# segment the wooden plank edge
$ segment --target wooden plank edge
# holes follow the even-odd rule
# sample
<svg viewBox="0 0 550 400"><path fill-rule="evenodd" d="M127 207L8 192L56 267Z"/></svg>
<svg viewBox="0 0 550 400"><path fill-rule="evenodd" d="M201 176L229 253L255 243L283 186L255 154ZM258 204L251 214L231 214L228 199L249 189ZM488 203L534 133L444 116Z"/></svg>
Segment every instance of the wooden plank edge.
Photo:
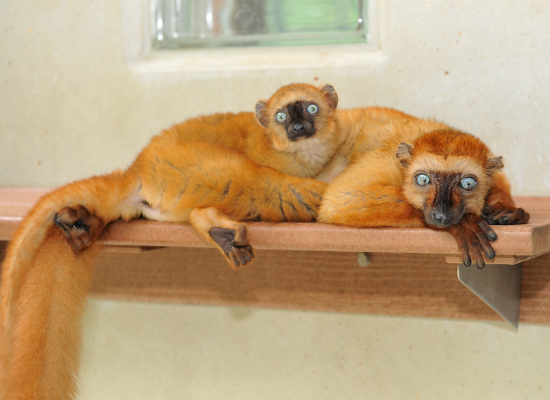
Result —
<svg viewBox="0 0 550 400"><path fill-rule="evenodd" d="M494 264L513 265L518 264L542 255L541 253L536 255L524 256L512 256L514 255L506 256L500 256L498 255L492 260L485 259L485 262L489 264ZM458 256L446 256L446 262L452 264L457 264L457 265L462 263L462 259Z"/></svg>
<svg viewBox="0 0 550 400"><path fill-rule="evenodd" d="M455 264L459 253L457 245L448 233L419 228L355 228L316 223L274 223L252 222L247 224L250 236L250 243L255 249L328 251L381 252L427 254L444 254L453 257L448 261ZM117 221L109 225L98 241L107 246L144 247L211 247L187 223L164 223L146 220L133 220L128 222ZM550 225L538 229L513 226L495 226L499 239L492 245L499 258L494 262L507 264L516 262L514 258L533 257L550 251L550 238L541 236L550 236ZM0 240L9 240L19 225L21 219L12 218L2 220L0 231Z"/></svg>

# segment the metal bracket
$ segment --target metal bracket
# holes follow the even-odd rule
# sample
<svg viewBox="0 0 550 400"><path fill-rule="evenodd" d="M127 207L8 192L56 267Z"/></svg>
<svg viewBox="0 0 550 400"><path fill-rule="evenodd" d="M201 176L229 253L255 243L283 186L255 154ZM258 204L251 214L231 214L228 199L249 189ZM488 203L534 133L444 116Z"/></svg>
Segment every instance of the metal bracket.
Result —
<svg viewBox="0 0 550 400"><path fill-rule="evenodd" d="M478 269L474 266L466 267L462 264L458 264L457 274L460 281L508 322L517 330L519 319L519 311L521 292L521 283L522 263L512 265L488 264L482 269Z"/></svg>

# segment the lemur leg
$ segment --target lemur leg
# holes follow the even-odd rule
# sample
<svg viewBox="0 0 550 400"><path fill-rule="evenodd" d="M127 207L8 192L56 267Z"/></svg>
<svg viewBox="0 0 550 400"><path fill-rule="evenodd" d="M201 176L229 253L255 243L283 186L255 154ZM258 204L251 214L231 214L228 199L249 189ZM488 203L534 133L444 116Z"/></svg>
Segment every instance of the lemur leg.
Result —
<svg viewBox="0 0 550 400"><path fill-rule="evenodd" d="M237 222L232 220L214 207L198 208L192 210L189 216L189 222L194 228L204 239L213 244L219 249L232 268L236 269L240 266L243 266L254 258L253 248L248 244L248 234L246 226L242 223Z"/></svg>
<svg viewBox="0 0 550 400"><path fill-rule="evenodd" d="M261 179L254 179L245 183L250 188L246 198L248 213L244 220L257 220L279 222L312 222L316 221L324 192L328 186L327 183L311 179L306 179L285 175L267 168L261 174Z"/></svg>
<svg viewBox="0 0 550 400"><path fill-rule="evenodd" d="M234 151L205 143L187 143L180 148L154 154L143 159L140 177L143 186L140 193L151 209L157 210L160 220L177 222L187 221L192 209L213 207L235 221L258 220L279 222L288 221L304 222L315 221L322 196L328 184L312 179L300 178L284 174L272 168L261 165Z"/></svg>
<svg viewBox="0 0 550 400"><path fill-rule="evenodd" d="M189 222L201 236L218 247L232 268L243 266L254 258L253 248L249 245L246 226L241 221L258 220L280 222L287 221L310 222L315 220L323 192L326 187L325 183L318 181L287 176L265 167L265 170L256 175L252 175L254 181L229 177L223 183L225 188L221 196L212 195L212 191L204 186L201 187L202 197L206 201L197 201L189 216ZM179 207L183 207L184 199L181 199Z"/></svg>

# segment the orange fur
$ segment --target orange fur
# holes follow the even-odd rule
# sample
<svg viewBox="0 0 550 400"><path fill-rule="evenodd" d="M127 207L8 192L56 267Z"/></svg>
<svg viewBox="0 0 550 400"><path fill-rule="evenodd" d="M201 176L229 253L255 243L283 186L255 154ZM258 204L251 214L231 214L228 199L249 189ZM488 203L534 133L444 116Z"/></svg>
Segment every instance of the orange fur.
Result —
<svg viewBox="0 0 550 400"><path fill-rule="evenodd" d="M10 327L3 326L1 354L3 374L0 389L1 398L14 400L75 398L76 386L73 374L78 369L81 338L81 322L93 265L98 246L93 248L77 256L66 244L59 230L51 227L43 243L36 254L31 268L26 274L24 284L20 287L13 308L17 312L11 315Z"/></svg>
<svg viewBox="0 0 550 400"><path fill-rule="evenodd" d="M255 113L219 114L192 119L164 131L153 139L128 169L66 185L44 196L24 219L11 241L3 264L0 339L0 394L2 399L74 399L79 350L81 314L97 248L94 244L106 224L117 219L127 220L140 216L161 221L190 222L200 235L217 247L228 262L235 268L252 260L253 254L249 245L245 225L238 221L254 220L277 221L315 221L326 183L312 179L328 164L339 142L337 120L334 114L338 98L330 84L319 88L309 85L296 84L282 87L269 100L259 102ZM310 126L306 136L299 134L285 139L285 134L302 123ZM284 125L276 121L274 113L283 111L289 114ZM315 103L314 113L306 110Z"/></svg>
<svg viewBox="0 0 550 400"><path fill-rule="evenodd" d="M478 138L432 120L422 120L394 110L365 108L339 111L340 127L346 127L346 121L355 120L356 125L349 130L351 136L343 141L348 150L341 152L341 157L348 168L329 185L319 212L318 221L360 227L428 227L449 232L456 238L466 266L473 262L481 269L484 265L482 250L487 258L494 258L494 252L488 241L496 240L496 235L487 223L511 224L528 222L529 216L524 210L516 208L510 193L510 186L505 176L500 170L503 165L500 157L494 157L490 151ZM464 178L472 178L478 183L473 190L466 190L460 186ZM429 183L422 187L414 181L420 174L430 177Z"/></svg>
<svg viewBox="0 0 550 400"><path fill-rule="evenodd" d="M338 147L328 165L318 174L316 178L325 182L329 182L339 175L350 165L356 163L358 158L366 152L379 148L393 132L401 132L406 137L408 131L414 131L418 119L395 109L379 107L358 108L337 110L337 123L339 128Z"/></svg>

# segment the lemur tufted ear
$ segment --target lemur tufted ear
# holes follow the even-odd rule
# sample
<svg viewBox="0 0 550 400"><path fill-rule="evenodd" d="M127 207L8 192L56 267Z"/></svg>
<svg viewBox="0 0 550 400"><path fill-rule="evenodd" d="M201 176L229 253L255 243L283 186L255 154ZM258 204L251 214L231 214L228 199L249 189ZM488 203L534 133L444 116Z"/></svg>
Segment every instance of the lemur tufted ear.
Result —
<svg viewBox="0 0 550 400"><path fill-rule="evenodd" d="M267 104L265 100L260 100L256 103L255 110L255 115L256 119L263 127L267 127L269 117L266 113L266 108Z"/></svg>
<svg viewBox="0 0 550 400"><path fill-rule="evenodd" d="M485 168L489 175L493 174L495 172L500 169L504 167L503 161L502 160L502 156L497 156L499 157L495 157L488 159L485 165Z"/></svg>
<svg viewBox="0 0 550 400"><path fill-rule="evenodd" d="M320 88L321 91L330 108L334 110L337 106L338 102L338 96L333 86L329 84L326 84Z"/></svg>
<svg viewBox="0 0 550 400"><path fill-rule="evenodd" d="M413 155L413 150L414 150L413 146L406 143L401 143L398 148L398 150L396 154L396 158L400 161L401 165L406 168L410 163L411 159Z"/></svg>

